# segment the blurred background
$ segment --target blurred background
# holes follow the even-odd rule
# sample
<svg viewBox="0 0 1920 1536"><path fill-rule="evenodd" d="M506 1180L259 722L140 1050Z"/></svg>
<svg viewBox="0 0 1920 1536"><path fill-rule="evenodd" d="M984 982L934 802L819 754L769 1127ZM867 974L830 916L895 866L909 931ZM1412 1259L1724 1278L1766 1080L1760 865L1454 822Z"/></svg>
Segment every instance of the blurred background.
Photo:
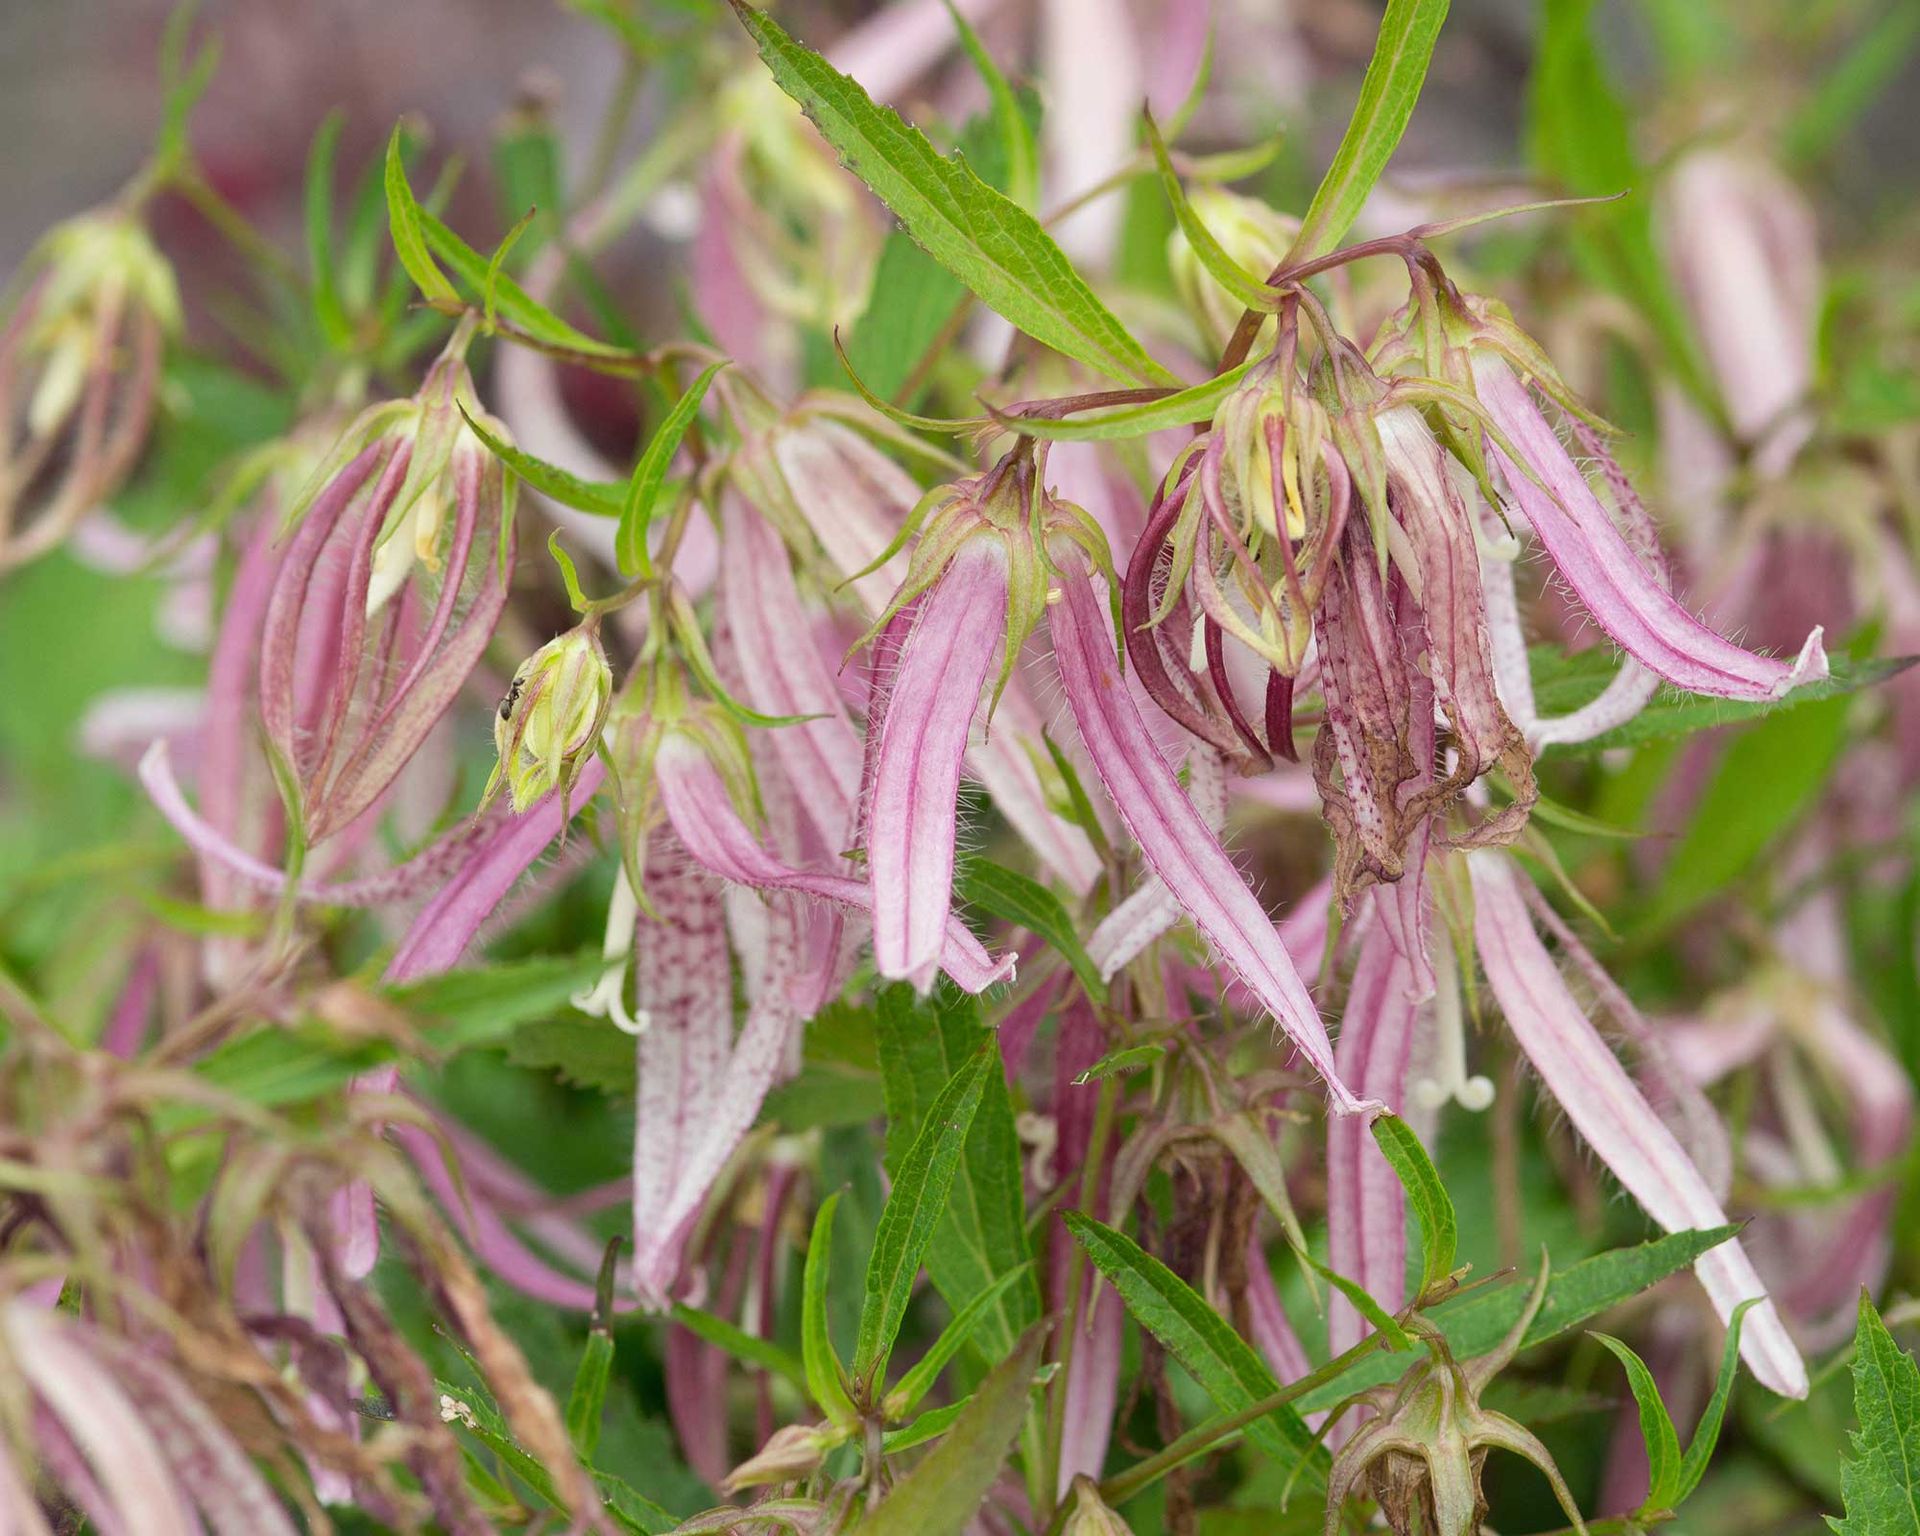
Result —
<svg viewBox="0 0 1920 1536"><path fill-rule="evenodd" d="M269 230L297 240L301 172L315 127L334 106L347 112L344 165L381 143L399 114L422 113L441 145L484 157L490 128L526 96L543 103L570 144L588 143L623 67L601 24L562 0L205 0L198 13L223 39L224 63L195 117L195 144L222 191ZM165 0L8 0L0 9L0 137L13 151L0 159L0 271L11 271L48 224L113 193L149 148L159 108L154 63L171 5ZM1343 126L1354 75L1364 66L1383 6L1373 0L1217 0L1218 70L1247 136L1285 126L1322 165ZM1520 167L1525 88L1542 11L1542 0L1454 0L1420 110L1396 165L1402 175L1417 171ZM1833 165L1824 192L1859 210L1913 177L1920 160L1920 134L1913 109L1920 67L1910 58L1860 122L1846 161ZM1638 101L1653 78L1649 8L1626 0L1603 0L1595 12L1620 84ZM794 34L821 43L880 7L867 0L803 0L778 7ZM1008 0L982 23L1003 58L1032 57L1033 7ZM1764 0L1737 8L1751 37L1780 36L1780 50L1792 54L1788 31L1768 20L1847 7ZM641 0L636 14L685 15L687 0ZM1728 86L1750 87L1750 61L1728 53ZM725 36L745 70L749 56L743 40ZM1672 11L1720 9L1694 0L1677 0ZM1804 71L1819 61L1789 57L1782 64ZM1088 17L1122 0L1090 0ZM644 103L633 134L648 132Z"/></svg>

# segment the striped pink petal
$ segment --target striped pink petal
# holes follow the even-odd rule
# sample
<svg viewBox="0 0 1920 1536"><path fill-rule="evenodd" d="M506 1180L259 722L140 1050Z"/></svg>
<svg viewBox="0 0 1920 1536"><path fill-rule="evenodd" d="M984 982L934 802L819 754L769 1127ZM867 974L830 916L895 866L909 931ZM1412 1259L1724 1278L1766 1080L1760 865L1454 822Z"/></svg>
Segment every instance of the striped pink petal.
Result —
<svg viewBox="0 0 1920 1536"><path fill-rule="evenodd" d="M1536 933L1510 859L1491 851L1468 854L1475 902L1475 938L1488 981L1519 1044L1576 1129L1655 1222L1670 1232L1726 1225L1728 1217L1697 1168L1643 1096L1583 1011ZM1776 1393L1803 1398L1809 1389L1805 1365L1740 1242L1733 1238L1702 1255L1693 1266L1717 1311L1726 1320L1742 1300L1762 1297L1742 1332L1741 1353L1757 1379Z"/></svg>
<svg viewBox="0 0 1920 1536"><path fill-rule="evenodd" d="M1005 642L1009 587L1004 547L995 539L981 538L965 544L924 599L904 647L879 729L865 839L873 895L874 947L877 967L883 977L908 980L925 993L938 969L951 902L957 831L957 797L967 739L989 671Z"/></svg>
<svg viewBox="0 0 1920 1536"><path fill-rule="evenodd" d="M1776 700L1799 684L1829 675L1820 629L1815 628L1792 663L1753 654L1732 643L1694 618L1637 558L1524 385L1499 358L1481 352L1473 357L1474 384L1481 403L1526 465L1524 470L1491 442L1488 456L1504 477L1510 493L1559 570L1601 628L1628 653L1665 680L1691 692L1749 700Z"/></svg>
<svg viewBox="0 0 1920 1536"><path fill-rule="evenodd" d="M1077 550L1055 549L1060 578L1058 598L1047 608L1055 658L1074 719L1098 776L1148 862L1214 948L1288 1034L1300 1054L1324 1082L1336 1113L1372 1114L1383 1106L1350 1091L1337 1072L1326 1031L1273 923L1158 752L1117 664L1112 627L1083 556Z"/></svg>

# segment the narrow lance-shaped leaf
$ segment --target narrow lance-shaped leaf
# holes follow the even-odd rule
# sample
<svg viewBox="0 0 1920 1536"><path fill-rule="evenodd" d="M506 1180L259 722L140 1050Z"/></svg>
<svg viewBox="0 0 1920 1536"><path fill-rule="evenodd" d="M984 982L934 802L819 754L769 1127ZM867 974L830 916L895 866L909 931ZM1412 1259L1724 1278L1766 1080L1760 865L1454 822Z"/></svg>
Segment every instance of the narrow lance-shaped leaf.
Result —
<svg viewBox="0 0 1920 1536"><path fill-rule="evenodd" d="M1103 304L1032 215L976 176L964 163L942 157L919 132L812 51L795 42L769 16L739 0L731 3L780 87L798 102L847 165L895 214L915 240L990 307L1043 344L1116 378L1178 386L1175 377L1152 359L1121 322Z"/></svg>
<svg viewBox="0 0 1920 1536"><path fill-rule="evenodd" d="M940 1373L965 1344L982 1319L1013 1284L1026 1278L1032 1266L1023 1264L1001 1275L954 1316L929 1349L901 1378L885 1399L886 1415L896 1420L910 1410L936 1382Z"/></svg>
<svg viewBox="0 0 1920 1536"><path fill-rule="evenodd" d="M897 1170L891 1192L879 1222L869 1263L853 1367L854 1382L870 1396L880 1381L912 1293L913 1282L945 1210L961 1155L981 1099L986 1073L998 1063L989 1042L948 1083L929 1110L918 1136Z"/></svg>
<svg viewBox="0 0 1920 1536"><path fill-rule="evenodd" d="M1006 191L1012 202L1032 210L1038 193L1039 169L1034 130L1008 81L967 19L951 0L945 2L963 46L988 91L992 115L1006 163Z"/></svg>
<svg viewBox="0 0 1920 1536"><path fill-rule="evenodd" d="M421 223L426 216L414 196L407 178L402 150L402 129L397 125L387 148L384 178L391 236L397 256L405 270L423 296L430 302L460 303L458 293L436 264L426 245Z"/></svg>
<svg viewBox="0 0 1920 1536"><path fill-rule="evenodd" d="M591 1463L599 1444L604 1406L614 1358L614 1343L611 1328L615 1265L622 1239L615 1237L605 1249L597 1281L595 1308L582 1358L576 1372L566 1406L566 1425L569 1437L584 1462Z"/></svg>
<svg viewBox="0 0 1920 1536"><path fill-rule="evenodd" d="M838 1190L826 1198L816 1215L806 1254L802 1280L802 1333L803 1365L809 1392L834 1424L846 1426L858 1422L858 1415L845 1387L843 1371L833 1347L827 1323L826 1299L833 1220L841 1196Z"/></svg>
<svg viewBox="0 0 1920 1536"><path fill-rule="evenodd" d="M1103 998L1106 989L1063 904L1051 890L1028 877L989 860L976 858L964 863L955 881L955 891L963 900L996 917L1022 926L1047 942L1072 969L1091 998Z"/></svg>
<svg viewBox="0 0 1920 1536"><path fill-rule="evenodd" d="M804 1362L771 1340L747 1332L725 1318L684 1304L676 1304L672 1310L673 1320L706 1342L712 1344L745 1363L761 1367L804 1390L810 1387Z"/></svg>
<svg viewBox="0 0 1920 1536"><path fill-rule="evenodd" d="M1713 1392L1698 1422L1680 1466L1674 1491L1674 1505L1684 1501L1698 1486L1706 1471L1719 1437L1738 1367L1740 1336L1747 1312L1758 1303L1756 1298L1740 1303L1730 1321Z"/></svg>
<svg viewBox="0 0 1920 1536"><path fill-rule="evenodd" d="M1162 1263L1123 1234L1079 1212L1069 1210L1062 1219L1140 1325L1155 1336L1203 1388L1218 1407L1229 1412L1241 1410L1277 1392L1280 1384L1264 1361L1204 1299ZM1325 1451L1293 1407L1284 1404L1245 1427L1248 1439L1286 1470L1306 1461L1308 1476L1322 1481L1327 1463Z"/></svg>
<svg viewBox="0 0 1920 1536"><path fill-rule="evenodd" d="M565 506L597 516L613 518L621 516L630 487L618 482L590 482L530 454L499 437L462 408L469 427L488 449L523 481L545 496Z"/></svg>
<svg viewBox="0 0 1920 1536"><path fill-rule="evenodd" d="M1677 1433L1650 1369L1623 1340L1597 1331L1591 1335L1617 1358L1625 1370L1637 1407L1642 1436L1649 1462L1649 1493L1641 1509L1649 1513L1674 1507L1682 1466Z"/></svg>
<svg viewBox="0 0 1920 1536"><path fill-rule="evenodd" d="M638 461L628 486L615 538L616 555L624 575L647 574L652 568L646 541L651 520L667 470L692 425L712 380L729 363L724 359L707 367L673 406Z"/></svg>
<svg viewBox="0 0 1920 1536"><path fill-rule="evenodd" d="M992 419L1027 436L1052 441L1127 441L1173 427L1210 420L1221 404L1263 359L1255 358L1195 385L1137 403L1103 406L1069 417L1015 416L988 406Z"/></svg>
<svg viewBox="0 0 1920 1536"><path fill-rule="evenodd" d="M1449 0L1389 0L1358 101L1333 162L1314 195L1287 260L1298 264L1333 252L1349 230L1397 146L1415 107Z"/></svg>
<svg viewBox="0 0 1920 1536"><path fill-rule="evenodd" d="M1400 1179L1423 1235L1423 1294L1452 1271L1457 1243L1457 1220L1454 1206L1427 1152L1404 1119L1387 1113L1375 1119L1371 1127L1375 1140Z"/></svg>
<svg viewBox="0 0 1920 1536"><path fill-rule="evenodd" d="M338 143L344 119L338 108L324 119L312 142L305 179L304 210L314 313L329 342L339 347L351 338L351 325L340 297L332 232L334 170Z"/></svg>
<svg viewBox="0 0 1920 1536"><path fill-rule="evenodd" d="M497 313L533 341L559 352L577 354L580 361L611 371L632 372L640 363L632 353L598 340L578 330L531 297L509 273L495 271L489 279L491 263L432 212L424 209L418 212L419 231L425 248L445 262L477 296L485 294L491 285ZM449 284L447 297L458 299Z"/></svg>
<svg viewBox="0 0 1920 1536"><path fill-rule="evenodd" d="M1009 1271L1022 1275L997 1296L973 1335L974 1352L989 1362L1001 1358L1041 1312L1041 1299L1031 1266L1032 1250L1026 1224L1021 1153L1004 1074L989 1073L944 1215L924 1260L935 1286L951 1307L960 1309ZM941 1088L993 1034L983 1025L976 1000L944 986L929 1000L917 1001L910 986L898 985L881 992L875 1018L877 1051L882 1073L887 1125L886 1165L896 1174Z"/></svg>
<svg viewBox="0 0 1920 1536"><path fill-rule="evenodd" d="M1552 1276L1543 1303L1522 1341L1522 1350L1540 1344L1637 1295L1736 1235L1738 1227L1723 1226L1705 1230L1690 1230L1594 1256ZM1442 1329L1456 1358L1466 1359L1492 1351L1521 1315L1527 1299L1524 1285L1479 1291L1445 1304L1429 1316ZM1359 1361L1334 1380L1303 1395L1299 1404L1303 1412L1327 1408L1354 1392L1393 1378L1404 1368L1400 1361L1377 1357Z"/></svg>

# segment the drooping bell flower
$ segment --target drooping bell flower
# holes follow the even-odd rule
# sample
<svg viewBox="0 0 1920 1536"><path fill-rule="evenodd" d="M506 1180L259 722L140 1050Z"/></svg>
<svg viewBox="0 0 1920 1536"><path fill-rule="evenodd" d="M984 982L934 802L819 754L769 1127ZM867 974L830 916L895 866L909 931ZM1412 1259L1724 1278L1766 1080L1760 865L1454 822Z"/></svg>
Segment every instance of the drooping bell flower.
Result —
<svg viewBox="0 0 1920 1536"><path fill-rule="evenodd" d="M727 459L727 482L803 558L817 545L871 613L880 611L905 576L907 561L900 555L876 565L875 555L891 545L923 494L911 475L870 440L869 432L907 451L925 454L926 446L896 430L852 397L817 391L783 411L735 369L715 385L740 442Z"/></svg>
<svg viewBox="0 0 1920 1536"><path fill-rule="evenodd" d="M1670 1231L1722 1226L1727 1215L1691 1158L1618 1061L1575 998L1537 934L1512 860L1490 849L1467 855L1472 884L1474 940L1490 987L1518 1043L1579 1134L1658 1225ZM1706 1252L1694 1264L1695 1271L1723 1322L1744 1299L1761 1298L1742 1331L1741 1354L1759 1382L1790 1398L1804 1396L1809 1388L1805 1366L1739 1239L1732 1239Z"/></svg>
<svg viewBox="0 0 1920 1536"><path fill-rule="evenodd" d="M621 797L623 848L644 843L636 859L625 859L609 921L607 969L593 995L575 1000L590 1011L607 1015L638 1038L639 1107L636 1125L634 1287L645 1305L660 1307L671 1301L693 1222L787 1061L792 1032L813 1015L843 978L841 925L847 913L871 919L875 903L866 883L843 873L801 869L781 858L747 823L755 808L752 771L737 729L710 707L691 704L671 684L615 714L610 728ZM768 908L765 945L740 959L754 986L747 1016L735 1034L732 955L723 891L728 885L754 892ZM939 963L961 987L978 992L1008 974L1012 961L996 965L957 919L946 917ZM634 1006L625 1005L629 956L634 980Z"/></svg>
<svg viewBox="0 0 1920 1536"><path fill-rule="evenodd" d="M872 631L894 655L883 710L868 721L870 764L864 803L864 843L873 893L875 959L881 975L929 989L939 964L950 910L957 830L956 804L969 735L984 700L988 718L1046 604L1048 580L1039 540L1053 536L1104 559L1105 541L1084 514L1042 495L1030 444L1018 448L988 473L937 492L920 507L914 523L923 528L907 577Z"/></svg>
<svg viewBox="0 0 1920 1536"><path fill-rule="evenodd" d="M1493 305L1476 301L1471 323L1469 363L1472 391L1486 426L1484 456L1503 483L1508 510L1518 512L1595 622L1629 655L1664 680L1688 692L1757 701L1776 700L1801 683L1826 677L1828 669L1820 628L1811 632L1793 662L1758 656L1725 639L1693 616L1665 585L1650 561L1637 552L1567 449L1545 413L1545 406L1571 404L1536 348ZM1605 454L1597 435L1585 439L1589 452ZM1610 467L1609 478L1624 486L1626 478Z"/></svg>
<svg viewBox="0 0 1920 1536"><path fill-rule="evenodd" d="M1274 924L1158 750L1121 673L1107 602L1095 588L1095 567L1078 543L1059 538L1049 547L1058 596L1050 598L1046 613L1058 672L1084 748L1103 787L1153 871L1220 957L1283 1029L1307 1065L1324 1081L1334 1111L1345 1114L1375 1114L1382 1105L1351 1090L1337 1071L1325 1027Z"/></svg>
<svg viewBox="0 0 1920 1536"><path fill-rule="evenodd" d="M181 308L174 273L136 217L123 211L105 211L74 218L51 231L28 259L24 292L0 332L0 572L58 548L78 522L121 486L144 446L153 413L164 343L181 328Z"/></svg>
<svg viewBox="0 0 1920 1536"><path fill-rule="evenodd" d="M464 361L464 331L434 366L417 396L366 411L334 449L288 536L268 606L261 646L259 704L268 742L294 783L310 843L346 828L378 800L452 702L486 646L504 604L513 549L512 492L502 465L462 420L462 407L496 433L505 429L479 412Z"/></svg>
<svg viewBox="0 0 1920 1536"><path fill-rule="evenodd" d="M1480 846L1508 841L1519 834L1536 795L1530 750L1498 696L1471 496L1427 422L1414 407L1387 403L1371 420L1371 440L1378 443L1385 496L1384 518L1349 521L1316 616L1327 724L1315 742L1315 776L1337 845L1336 891L1342 899L1367 880L1397 882L1411 868L1417 885L1429 838L1443 845ZM1463 826L1445 818L1477 780L1495 768L1504 771L1515 795L1512 804ZM1441 764L1433 750L1435 709L1450 725L1449 753Z"/></svg>

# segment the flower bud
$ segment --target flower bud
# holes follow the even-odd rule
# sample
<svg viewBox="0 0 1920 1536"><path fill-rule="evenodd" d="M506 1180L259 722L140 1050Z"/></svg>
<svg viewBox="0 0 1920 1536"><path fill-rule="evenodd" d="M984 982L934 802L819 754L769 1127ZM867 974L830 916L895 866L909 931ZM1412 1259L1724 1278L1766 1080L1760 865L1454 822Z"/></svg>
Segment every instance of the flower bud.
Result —
<svg viewBox="0 0 1920 1536"><path fill-rule="evenodd" d="M515 813L520 813L557 786L566 795L598 740L612 694L612 674L594 627L588 624L551 640L520 666L499 708L494 729L499 761L485 797L490 800L504 777Z"/></svg>
<svg viewBox="0 0 1920 1536"><path fill-rule="evenodd" d="M1062 1529L1062 1536L1132 1536L1131 1528L1100 1496L1097 1485L1088 1476L1081 1474L1074 1478L1072 1489L1073 1504Z"/></svg>
<svg viewBox="0 0 1920 1536"><path fill-rule="evenodd" d="M751 1487L798 1481L812 1475L835 1440L816 1426L795 1424L783 1427L775 1432L757 1454L733 1470L724 1481L723 1490L730 1495Z"/></svg>
<svg viewBox="0 0 1920 1536"><path fill-rule="evenodd" d="M1256 278L1264 278L1287 251L1299 229L1299 222L1259 201L1212 186L1200 185L1189 192L1193 210L1235 263ZM1216 281L1199 261L1183 231L1176 230L1169 240L1168 258L1176 290L1194 319L1204 342L1216 352L1225 346L1240 321L1246 307Z"/></svg>
<svg viewBox="0 0 1920 1536"><path fill-rule="evenodd" d="M163 341L181 327L181 310L174 273L140 224L121 213L93 213L69 221L52 230L28 264L33 277L0 336L0 397L24 403L17 416L0 422L0 569L31 560L59 545L80 517L120 487L144 444L155 398ZM17 535L14 526L24 499L40 500L39 514Z"/></svg>

